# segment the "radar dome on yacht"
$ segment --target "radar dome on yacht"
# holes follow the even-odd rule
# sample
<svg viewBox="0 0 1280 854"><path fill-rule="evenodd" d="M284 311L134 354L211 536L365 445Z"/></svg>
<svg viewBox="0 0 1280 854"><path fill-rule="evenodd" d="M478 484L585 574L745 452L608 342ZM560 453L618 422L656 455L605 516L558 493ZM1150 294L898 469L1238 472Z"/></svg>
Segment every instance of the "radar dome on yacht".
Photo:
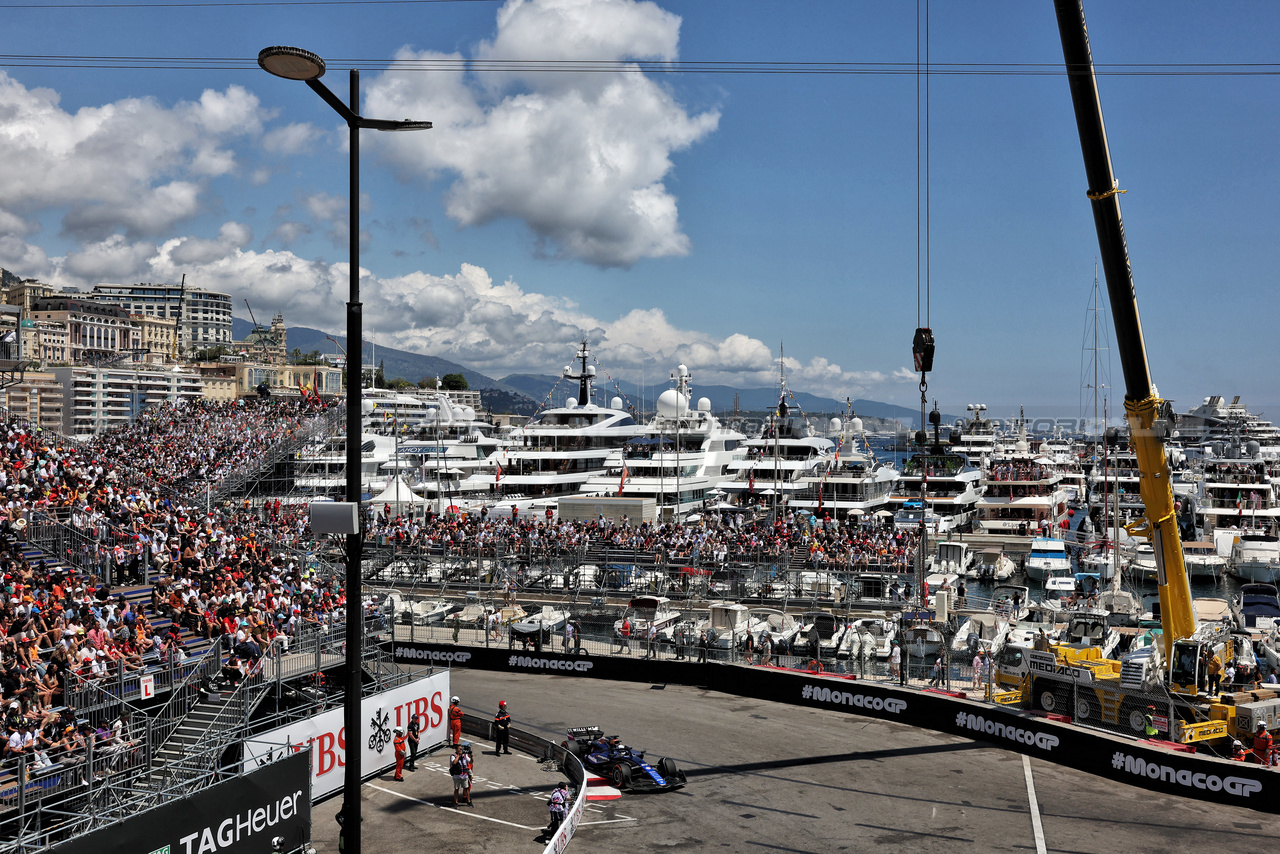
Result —
<svg viewBox="0 0 1280 854"><path fill-rule="evenodd" d="M429 407L425 413L425 420L428 422L432 422L436 421L438 414L438 410L434 407Z"/></svg>
<svg viewBox="0 0 1280 854"><path fill-rule="evenodd" d="M705 412L709 413L711 410L711 403L708 397L702 397L698 399L697 406L697 410L700 412Z"/></svg>
<svg viewBox="0 0 1280 854"><path fill-rule="evenodd" d="M369 414L375 411L376 406L374 402L370 400L361 400L361 409L363 414Z"/></svg>
<svg viewBox="0 0 1280 854"><path fill-rule="evenodd" d="M657 408L658 414L664 417L674 417L688 413L688 400L685 396L674 389L667 389L657 398Z"/></svg>
<svg viewBox="0 0 1280 854"><path fill-rule="evenodd" d="M1019 453L1026 453L1029 449L1029 445L1027 441L1023 439L1019 439L1015 444L1015 450Z"/></svg>
<svg viewBox="0 0 1280 854"><path fill-rule="evenodd" d="M619 396L614 396L610 401L609 409L616 410L622 410L624 406L623 400Z"/></svg>
<svg viewBox="0 0 1280 854"><path fill-rule="evenodd" d="M572 371L571 366L565 366L563 369L563 375L567 376L571 375Z"/></svg>
<svg viewBox="0 0 1280 854"><path fill-rule="evenodd" d="M1246 443L1245 447L1247 454L1251 459L1260 455L1261 449L1260 443L1255 440L1251 440Z"/></svg>
<svg viewBox="0 0 1280 854"><path fill-rule="evenodd" d="M683 377L689 377L689 371L686 365L681 364L677 366L676 372L678 376Z"/></svg>
<svg viewBox="0 0 1280 854"><path fill-rule="evenodd" d="M834 434L839 433L842 427L842 423L841 419L837 417L834 417L829 420L828 432Z"/></svg>
<svg viewBox="0 0 1280 854"><path fill-rule="evenodd" d="M587 376L591 377L595 376L597 371L595 366L588 366L586 369Z"/></svg>
<svg viewBox="0 0 1280 854"><path fill-rule="evenodd" d="M576 407L577 403L576 397L570 397L566 399L565 408L572 409Z"/></svg>
<svg viewBox="0 0 1280 854"><path fill-rule="evenodd" d="M464 420L471 421L475 420L476 414L474 408L467 406L462 410Z"/></svg>
<svg viewBox="0 0 1280 854"><path fill-rule="evenodd" d="M861 434L865 428L861 418L856 416L848 422L848 426L851 432L855 434Z"/></svg>

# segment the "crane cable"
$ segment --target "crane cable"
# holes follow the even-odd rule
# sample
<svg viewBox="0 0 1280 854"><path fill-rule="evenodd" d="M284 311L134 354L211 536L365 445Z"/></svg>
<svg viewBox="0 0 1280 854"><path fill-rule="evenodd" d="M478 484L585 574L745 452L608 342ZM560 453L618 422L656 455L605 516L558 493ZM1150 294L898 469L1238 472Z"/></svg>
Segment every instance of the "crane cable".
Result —
<svg viewBox="0 0 1280 854"><path fill-rule="evenodd" d="M917 322L912 348L915 371L920 372L921 412L920 429L924 432L927 401L927 374L933 369L934 341L931 327L930 242L929 150L930 142L928 123L929 106L929 0L916 0L916 31L917 179ZM922 2L924 7L923 24L923 39L920 13ZM921 61L921 47L923 41L923 68Z"/></svg>

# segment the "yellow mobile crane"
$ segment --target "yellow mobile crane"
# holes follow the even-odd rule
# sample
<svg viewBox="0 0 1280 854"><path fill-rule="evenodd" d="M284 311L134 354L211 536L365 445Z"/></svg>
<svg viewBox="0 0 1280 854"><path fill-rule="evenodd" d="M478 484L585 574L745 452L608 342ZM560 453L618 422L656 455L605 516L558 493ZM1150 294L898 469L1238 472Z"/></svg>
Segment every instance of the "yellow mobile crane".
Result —
<svg viewBox="0 0 1280 854"><path fill-rule="evenodd" d="M1224 665L1235 653L1230 629L1222 624L1196 626L1164 447L1172 417L1168 403L1160 399L1151 380L1119 205L1119 188L1112 169L1081 0L1055 0L1055 8L1085 166L1091 203L1125 382L1125 412L1138 463L1145 517L1128 527L1131 533L1147 537L1154 547L1164 648L1131 653L1119 661L1103 659L1096 649L1058 646L1047 649L1003 648L996 663L997 686L1020 689L997 694L997 700L1012 701L1028 695L1040 709L1066 712L1083 721L1122 726L1141 733L1148 702L1157 701L1171 738L1185 743L1213 741L1241 733L1252 734L1259 721L1274 728L1280 708L1280 695L1208 695L1208 663L1216 653ZM1066 696L1073 698L1074 707L1064 708Z"/></svg>

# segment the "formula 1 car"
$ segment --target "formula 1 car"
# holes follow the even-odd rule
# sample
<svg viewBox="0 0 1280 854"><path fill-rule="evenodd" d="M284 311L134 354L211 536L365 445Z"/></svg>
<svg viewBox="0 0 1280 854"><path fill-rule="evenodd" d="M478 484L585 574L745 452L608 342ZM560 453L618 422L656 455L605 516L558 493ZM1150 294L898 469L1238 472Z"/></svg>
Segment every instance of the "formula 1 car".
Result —
<svg viewBox="0 0 1280 854"><path fill-rule="evenodd" d="M686 776L673 759L665 757L657 760L656 765L651 765L644 761L644 752L634 750L622 744L617 736L605 736L599 726L569 728L567 732L568 739L561 745L568 751L579 758L588 772L596 774L608 780L612 786L620 790L627 789L637 792L654 792L674 790L686 785Z"/></svg>

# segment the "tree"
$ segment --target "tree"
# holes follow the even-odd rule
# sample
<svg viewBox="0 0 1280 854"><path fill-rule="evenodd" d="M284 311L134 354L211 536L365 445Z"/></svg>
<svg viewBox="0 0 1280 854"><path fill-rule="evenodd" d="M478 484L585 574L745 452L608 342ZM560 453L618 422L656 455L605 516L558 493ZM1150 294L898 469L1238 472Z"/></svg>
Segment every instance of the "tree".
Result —
<svg viewBox="0 0 1280 854"><path fill-rule="evenodd" d="M373 384L375 388L387 388L387 382L385 376L385 360L380 361L375 373Z"/></svg>
<svg viewBox="0 0 1280 854"><path fill-rule="evenodd" d="M437 388L437 378L433 377L424 377L417 382L417 387L424 390L429 389L433 390Z"/></svg>
<svg viewBox="0 0 1280 854"><path fill-rule="evenodd" d="M465 377L462 373L452 373L444 375L441 381L441 387L446 390L469 390L469 385Z"/></svg>
<svg viewBox="0 0 1280 854"><path fill-rule="evenodd" d="M223 345L218 344L213 347L195 351L192 356L195 361L204 362L215 362L219 360L224 356L229 354L230 350Z"/></svg>

